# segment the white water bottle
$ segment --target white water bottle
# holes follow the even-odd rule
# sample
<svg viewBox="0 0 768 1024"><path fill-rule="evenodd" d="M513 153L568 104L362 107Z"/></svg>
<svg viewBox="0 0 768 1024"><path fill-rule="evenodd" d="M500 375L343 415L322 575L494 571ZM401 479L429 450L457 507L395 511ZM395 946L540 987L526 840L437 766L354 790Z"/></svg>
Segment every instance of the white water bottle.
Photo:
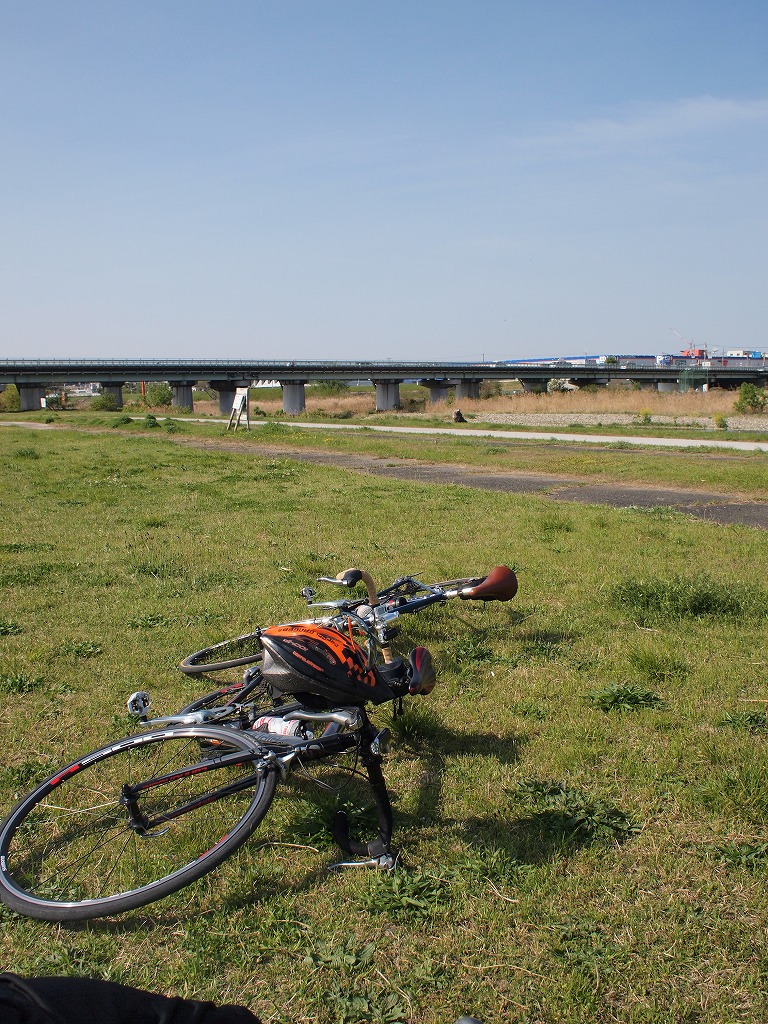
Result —
<svg viewBox="0 0 768 1024"><path fill-rule="evenodd" d="M253 726L253 730L259 732L263 732L280 735L295 735L299 734L302 722L295 720L287 721L283 718L275 715L264 715L257 720Z"/></svg>

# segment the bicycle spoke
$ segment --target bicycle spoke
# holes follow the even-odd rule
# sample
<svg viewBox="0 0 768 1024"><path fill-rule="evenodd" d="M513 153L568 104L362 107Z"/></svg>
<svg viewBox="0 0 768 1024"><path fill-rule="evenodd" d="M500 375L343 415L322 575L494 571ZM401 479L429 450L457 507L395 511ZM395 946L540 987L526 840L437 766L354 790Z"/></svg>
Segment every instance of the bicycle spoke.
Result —
<svg viewBox="0 0 768 1024"><path fill-rule="evenodd" d="M159 735L147 734L137 742L119 742L95 762L61 775L53 787L22 817L12 836L4 870L14 886L36 898L68 902L108 899L114 894L134 892L193 865L227 838L249 809L264 778L254 767L251 750L238 735L209 730L209 735L176 734L171 730ZM214 751L210 767L205 766L208 747Z"/></svg>

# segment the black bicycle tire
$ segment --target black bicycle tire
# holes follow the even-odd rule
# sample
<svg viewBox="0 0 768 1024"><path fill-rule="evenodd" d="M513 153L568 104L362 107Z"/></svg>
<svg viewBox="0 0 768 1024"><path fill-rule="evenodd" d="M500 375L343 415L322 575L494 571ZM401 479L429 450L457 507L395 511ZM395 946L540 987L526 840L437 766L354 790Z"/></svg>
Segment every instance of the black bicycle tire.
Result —
<svg viewBox="0 0 768 1024"><path fill-rule="evenodd" d="M124 738L83 756L49 777L19 802L0 826L0 900L13 910L28 917L49 921L77 921L121 913L141 907L166 897L198 879L217 866L246 842L266 814L273 799L277 782L277 773L272 770L262 771L247 808L217 842L207 845L207 834L198 841L206 843L201 852L186 863L163 876L117 893L73 900L49 899L31 893L13 878L11 873L22 854L31 862L35 854L13 851L13 838L50 793L56 792L56 801L61 801L59 788L79 778L80 773L96 765L104 775L103 762L130 749L137 750L171 740L222 742L257 754L260 748L257 741L246 733L215 726L175 726ZM92 826L95 836L91 852L82 853L74 864L85 864L88 856L100 856L99 828L106 837L108 827L100 823L107 818L106 803L82 808L79 813L99 817ZM125 820L119 833L125 851L129 842L136 844L136 835ZM45 838L45 846L54 850L58 844L66 851L68 843L74 844L77 839L73 836L57 844L53 838Z"/></svg>
<svg viewBox="0 0 768 1024"><path fill-rule="evenodd" d="M258 639L260 635L260 630L237 637L228 639L189 655L180 663L179 668L187 675L198 675L220 671L230 668L252 664L262 659L262 649L249 655L210 662L205 660L209 656L231 645L243 647L246 642Z"/></svg>
<svg viewBox="0 0 768 1024"><path fill-rule="evenodd" d="M234 702L238 703L246 697L253 693L263 681L261 677L252 680L229 684L202 696L198 698L179 710L176 714L181 715L190 714L200 710L210 709L212 706Z"/></svg>

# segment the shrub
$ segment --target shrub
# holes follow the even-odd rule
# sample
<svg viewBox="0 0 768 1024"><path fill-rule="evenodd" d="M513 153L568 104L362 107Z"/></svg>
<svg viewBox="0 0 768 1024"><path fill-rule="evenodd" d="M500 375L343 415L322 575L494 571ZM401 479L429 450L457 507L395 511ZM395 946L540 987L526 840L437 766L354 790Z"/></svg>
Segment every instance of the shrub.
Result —
<svg viewBox="0 0 768 1024"><path fill-rule="evenodd" d="M15 385L9 384L0 394L0 412L17 412L20 408L20 401L18 389Z"/></svg>
<svg viewBox="0 0 768 1024"><path fill-rule="evenodd" d="M145 396L145 401L148 406L155 407L166 407L171 406L173 397L171 387L166 383L158 382L147 385Z"/></svg>
<svg viewBox="0 0 768 1024"><path fill-rule="evenodd" d="M717 429L728 430L728 422L725 416L720 413L718 413L713 416L713 420L714 424Z"/></svg>
<svg viewBox="0 0 768 1024"><path fill-rule="evenodd" d="M117 398L112 392L95 396L92 400L90 406L90 411L117 411L119 407Z"/></svg>
<svg viewBox="0 0 768 1024"><path fill-rule="evenodd" d="M768 396L765 390L751 383L745 382L739 387L739 396L734 406L735 411L743 413L747 413L760 414L764 412L768 401Z"/></svg>

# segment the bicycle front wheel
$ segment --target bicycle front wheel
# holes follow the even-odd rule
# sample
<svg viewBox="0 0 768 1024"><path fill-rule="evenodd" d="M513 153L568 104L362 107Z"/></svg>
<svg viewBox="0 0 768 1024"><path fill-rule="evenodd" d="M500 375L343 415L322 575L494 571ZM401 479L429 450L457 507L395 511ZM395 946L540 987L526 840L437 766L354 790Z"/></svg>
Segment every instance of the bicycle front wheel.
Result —
<svg viewBox="0 0 768 1024"><path fill-rule="evenodd" d="M52 921L74 921L124 912L163 898L204 875L240 847L262 820L274 796L277 774L259 764L259 745L249 734L217 726L179 726L127 737L84 756L54 774L18 803L0 828L0 899L10 908L29 917Z"/></svg>
<svg viewBox="0 0 768 1024"><path fill-rule="evenodd" d="M260 640L261 630L219 642L212 646L191 654L180 663L179 668L187 675L199 675L207 673L216 673L224 670L252 664L262 659L263 651Z"/></svg>

